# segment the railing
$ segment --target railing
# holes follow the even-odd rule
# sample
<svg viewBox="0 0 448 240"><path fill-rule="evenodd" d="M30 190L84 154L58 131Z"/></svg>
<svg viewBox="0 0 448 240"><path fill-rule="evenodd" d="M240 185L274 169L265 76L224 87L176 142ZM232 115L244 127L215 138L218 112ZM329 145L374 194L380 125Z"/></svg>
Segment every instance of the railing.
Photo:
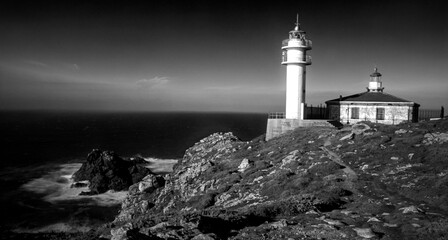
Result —
<svg viewBox="0 0 448 240"><path fill-rule="evenodd" d="M283 112L273 112L268 114L268 119L285 119L285 113Z"/></svg>
<svg viewBox="0 0 448 240"><path fill-rule="evenodd" d="M305 111L304 113L305 119L328 119L328 113L327 108L321 105L315 107L311 106L307 106L305 107ZM424 120L428 120L432 118L436 118L443 117L444 115L444 110L442 106L441 110L434 110L420 109L418 113L418 119L419 121ZM283 112L273 112L268 114L268 119L285 119L285 113Z"/></svg>
<svg viewBox="0 0 448 240"><path fill-rule="evenodd" d="M440 118L444 116L444 109L443 106L440 110L436 110L420 109L418 112L418 119L419 121L424 120L428 120L432 118Z"/></svg>
<svg viewBox="0 0 448 240"><path fill-rule="evenodd" d="M312 105L310 106L305 106L304 115L306 120L307 119L327 119L328 117L328 115L327 108L321 105L319 106L313 107ZM268 114L268 119L285 119L285 113L283 112L273 112Z"/></svg>
<svg viewBox="0 0 448 240"><path fill-rule="evenodd" d="M311 40L303 39L293 39L295 40L290 46L289 43L290 39L286 39L282 41L282 47L292 46L297 47L312 48L312 42Z"/></svg>
<svg viewBox="0 0 448 240"><path fill-rule="evenodd" d="M327 108L321 105L314 107L311 105L305 107L305 115L304 113L305 119L327 119L328 117L328 113Z"/></svg>

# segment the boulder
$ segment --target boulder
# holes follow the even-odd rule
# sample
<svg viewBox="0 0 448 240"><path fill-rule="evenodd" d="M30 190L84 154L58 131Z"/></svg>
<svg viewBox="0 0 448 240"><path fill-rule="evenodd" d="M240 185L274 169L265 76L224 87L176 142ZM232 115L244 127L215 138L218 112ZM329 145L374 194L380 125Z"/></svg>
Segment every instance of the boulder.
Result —
<svg viewBox="0 0 448 240"><path fill-rule="evenodd" d="M238 170L239 172L243 172L250 167L250 163L248 159L246 158L244 158L241 162L239 166L238 165Z"/></svg>
<svg viewBox="0 0 448 240"><path fill-rule="evenodd" d="M81 167L73 176L74 181L78 182L86 180L90 182L89 187L91 191L91 194L96 194L103 193L109 190L121 191L126 190L133 184L138 182L152 172L143 166L141 161L137 160L128 161L121 158L115 153L112 151L102 151L95 149L90 153L88 155L86 161Z"/></svg>
<svg viewBox="0 0 448 240"><path fill-rule="evenodd" d="M156 189L164 186L165 182L165 179L161 176L151 174L141 179L143 180L139 182L139 184L138 188L140 192L146 192L150 193L154 191Z"/></svg>
<svg viewBox="0 0 448 240"><path fill-rule="evenodd" d="M428 133L424 135L424 137L423 144L428 145L434 144L437 143L442 144L446 142L448 142L448 133L443 133L437 132L435 133Z"/></svg>
<svg viewBox="0 0 448 240"><path fill-rule="evenodd" d="M363 238L368 238L366 239L372 238L377 236L372 232L373 231L369 228L355 228L353 229L357 234L357 235Z"/></svg>
<svg viewBox="0 0 448 240"><path fill-rule="evenodd" d="M364 132L370 129L370 128L367 124L363 123L357 123L352 126L352 133L354 133L356 135L362 134Z"/></svg>

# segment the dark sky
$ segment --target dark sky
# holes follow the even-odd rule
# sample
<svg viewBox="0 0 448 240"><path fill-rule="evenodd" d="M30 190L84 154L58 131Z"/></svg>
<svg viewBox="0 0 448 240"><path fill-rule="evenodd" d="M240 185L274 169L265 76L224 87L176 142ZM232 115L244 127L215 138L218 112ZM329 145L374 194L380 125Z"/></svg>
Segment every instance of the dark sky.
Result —
<svg viewBox="0 0 448 240"><path fill-rule="evenodd" d="M448 10L445 1L322 1L226 1L146 1L142 2L120 1L3 1L0 10L0 109L139 111L231 111L258 112L284 111L285 91L285 67L281 65L281 41L287 38L299 12L301 26L313 42L313 48L309 53L313 59L313 64L307 68L307 103L315 105L337 97L364 91L375 65L383 75L385 92L422 104L421 108L438 108L442 105L448 107Z"/></svg>

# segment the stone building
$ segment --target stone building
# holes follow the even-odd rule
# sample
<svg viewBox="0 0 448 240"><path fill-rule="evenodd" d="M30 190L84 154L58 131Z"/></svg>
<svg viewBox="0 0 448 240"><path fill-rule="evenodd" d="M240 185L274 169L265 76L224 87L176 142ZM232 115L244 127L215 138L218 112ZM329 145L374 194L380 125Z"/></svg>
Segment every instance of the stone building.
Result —
<svg viewBox="0 0 448 240"><path fill-rule="evenodd" d="M376 67L370 77L370 81L366 92L360 93L331 100L326 102L329 116L330 119L339 121L344 124L352 124L361 121L367 121L385 124L398 124L402 122L414 122L418 121L418 109L420 105L414 102L399 98L383 92L384 88L381 81L381 76Z"/></svg>

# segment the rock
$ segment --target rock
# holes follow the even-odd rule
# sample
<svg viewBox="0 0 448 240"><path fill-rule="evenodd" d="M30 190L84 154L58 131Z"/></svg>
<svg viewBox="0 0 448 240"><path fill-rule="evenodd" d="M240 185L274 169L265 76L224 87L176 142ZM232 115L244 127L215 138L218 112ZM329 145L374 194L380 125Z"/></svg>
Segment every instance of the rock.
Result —
<svg viewBox="0 0 448 240"><path fill-rule="evenodd" d="M162 222L160 223L155 225L149 228L151 231L156 231L156 230L164 228L170 225L168 222Z"/></svg>
<svg viewBox="0 0 448 240"><path fill-rule="evenodd" d="M150 193L154 191L156 189L164 186L165 184L165 179L161 176L151 174L141 179L143 180L139 182L138 188L140 192L146 192Z"/></svg>
<svg viewBox="0 0 448 240"><path fill-rule="evenodd" d="M340 137L340 141L348 140L352 140L355 136L355 135L359 135L362 134L368 130L371 129L367 124L361 123L355 123L351 128L351 133L341 138ZM353 141L352 143L349 144L353 144Z"/></svg>
<svg viewBox="0 0 448 240"><path fill-rule="evenodd" d="M196 236L191 239L192 240L214 240L216 239L212 237L209 235L204 234L200 234Z"/></svg>
<svg viewBox="0 0 448 240"><path fill-rule="evenodd" d="M398 224L396 224L384 223L383 226L390 227L398 227Z"/></svg>
<svg viewBox="0 0 448 240"><path fill-rule="evenodd" d="M398 209L401 210L403 211L403 214L410 213L416 213L423 212L422 210L415 206L411 205L411 206L400 208Z"/></svg>
<svg viewBox="0 0 448 240"><path fill-rule="evenodd" d="M352 133L356 135L359 135L366 131L370 129L370 128L367 124L361 123L357 123L352 126Z"/></svg>
<svg viewBox="0 0 448 240"><path fill-rule="evenodd" d="M305 214L310 215L308 214L319 215L319 213L314 210L310 210L305 213Z"/></svg>
<svg viewBox="0 0 448 240"><path fill-rule="evenodd" d="M246 158L244 158L238 167L238 171L241 172L243 172L250 167L250 164L248 159Z"/></svg>
<svg viewBox="0 0 448 240"><path fill-rule="evenodd" d="M341 213L345 215L349 215L352 214L352 211L346 210L341 210Z"/></svg>
<svg viewBox="0 0 448 240"><path fill-rule="evenodd" d="M424 135L424 139L422 143L426 145L430 145L435 143L444 144L442 143L448 142L448 133L441 133L437 132L435 133L428 133Z"/></svg>
<svg viewBox="0 0 448 240"><path fill-rule="evenodd" d="M124 240L128 239L127 236L127 232L132 228L132 224L131 223L127 223L121 227L114 229L111 230L111 234L112 236L111 240Z"/></svg>
<svg viewBox="0 0 448 240"><path fill-rule="evenodd" d="M353 228L353 229L357 234L359 236L365 238L369 238L367 239L372 238L377 236L372 232L373 231L369 228Z"/></svg>
<svg viewBox="0 0 448 240"><path fill-rule="evenodd" d="M374 217L370 217L372 218L369 218L367 222L381 222L378 218Z"/></svg>
<svg viewBox="0 0 448 240"><path fill-rule="evenodd" d="M341 221L332 219L323 219L323 221L324 221L331 225L338 226L342 226L344 225Z"/></svg>
<svg viewBox="0 0 448 240"><path fill-rule="evenodd" d="M298 158L298 156L299 150L295 150L291 152L288 155L282 159L282 164L280 165L280 169L288 169L285 166L297 160Z"/></svg>
<svg viewBox="0 0 448 240"><path fill-rule="evenodd" d="M144 167L139 165L142 162L136 160L132 161L127 161L122 159L115 153L111 151L102 151L95 149L90 153L88 154L87 159L80 168L73 176L74 181L82 181L86 180L90 182L89 188L90 188L92 194L104 193L108 190L113 190L118 191L127 190L132 184L137 182L150 173L150 170Z"/></svg>
<svg viewBox="0 0 448 240"><path fill-rule="evenodd" d="M354 139L352 138L356 135L353 133L351 133L339 139L341 141L352 139Z"/></svg>
<svg viewBox="0 0 448 240"><path fill-rule="evenodd" d="M269 224L271 228L276 229L282 228L288 225L287 224L287 223L285 219L282 219L282 220L274 222L270 224Z"/></svg>
<svg viewBox="0 0 448 240"><path fill-rule="evenodd" d="M400 130L397 130L396 129L395 134L403 134L409 132L405 129L398 129Z"/></svg>
<svg viewBox="0 0 448 240"><path fill-rule="evenodd" d="M240 143L239 139L230 133L215 133L203 139L201 143L198 143L186 150L183 159L176 165L172 174L173 178L168 178L163 189L154 204L161 207L163 206L164 212L177 207L176 203L187 202L192 198L202 196L208 191L216 190L216 182L213 178L209 179L202 179L206 174L210 174L208 171L216 167L224 156L228 156L234 152L231 150L237 146L233 143ZM236 179L240 178L238 174L231 175Z"/></svg>

